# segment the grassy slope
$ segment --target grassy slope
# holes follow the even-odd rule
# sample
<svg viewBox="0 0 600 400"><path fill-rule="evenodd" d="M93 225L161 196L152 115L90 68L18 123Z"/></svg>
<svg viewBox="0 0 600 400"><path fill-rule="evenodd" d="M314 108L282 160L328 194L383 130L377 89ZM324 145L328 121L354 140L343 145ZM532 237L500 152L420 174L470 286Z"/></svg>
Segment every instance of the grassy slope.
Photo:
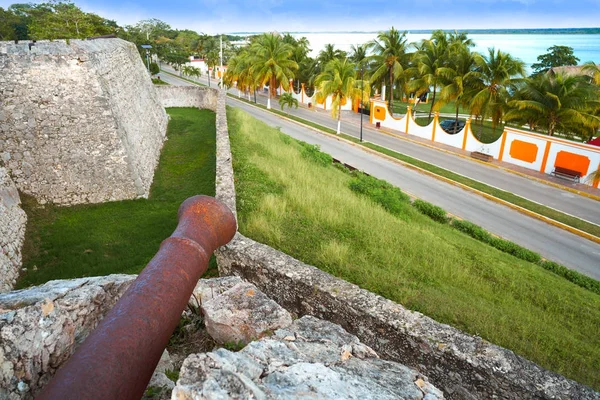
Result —
<svg viewBox="0 0 600 400"><path fill-rule="evenodd" d="M168 110L171 117L168 128L168 140L164 145L149 199L130 200L91 205L81 205L70 207L40 206L30 197L24 197L23 202L29 219L24 250L24 266L29 271L18 281L18 288L40 284L52 279L67 279L76 277L106 275L113 273L138 273L155 254L161 242L172 233L177 223L177 210L182 201L191 196L198 194L215 195L215 113L205 110L177 108Z"/></svg>
<svg viewBox="0 0 600 400"><path fill-rule="evenodd" d="M543 366L598 389L600 385L600 297L576 286L534 265L500 252L446 226L435 223L407 204L401 219L393 217L373 202L352 192L348 187L349 175L333 167L320 166L302 156L301 146L291 139L237 109L229 109L228 115L236 175L240 230L245 234L317 267L436 319L510 349Z"/></svg>

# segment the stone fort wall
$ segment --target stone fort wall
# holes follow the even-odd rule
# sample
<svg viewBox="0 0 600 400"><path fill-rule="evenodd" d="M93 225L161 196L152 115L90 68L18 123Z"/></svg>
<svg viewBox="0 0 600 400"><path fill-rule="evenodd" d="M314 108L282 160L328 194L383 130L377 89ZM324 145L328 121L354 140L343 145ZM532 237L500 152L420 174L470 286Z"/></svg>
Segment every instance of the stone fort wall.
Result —
<svg viewBox="0 0 600 400"><path fill-rule="evenodd" d="M8 171L4 168L0 167L0 293L8 292L12 289L17 280L21 263L21 249L24 238L27 218L25 213L20 207L20 198L16 187L8 175Z"/></svg>
<svg viewBox="0 0 600 400"><path fill-rule="evenodd" d="M165 136L168 117L158 98L134 44L118 39L99 39L88 41L78 40L29 43L0 42L0 156L0 161L8 170L19 190L32 195L43 203L48 201L59 204L91 203L144 197L148 194Z"/></svg>

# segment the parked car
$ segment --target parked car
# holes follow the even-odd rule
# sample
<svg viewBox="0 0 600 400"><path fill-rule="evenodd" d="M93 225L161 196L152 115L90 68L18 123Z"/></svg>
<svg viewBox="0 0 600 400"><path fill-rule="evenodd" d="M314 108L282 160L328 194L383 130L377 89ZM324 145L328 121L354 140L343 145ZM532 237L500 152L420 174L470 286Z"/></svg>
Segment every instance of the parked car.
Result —
<svg viewBox="0 0 600 400"><path fill-rule="evenodd" d="M447 119L440 122L440 125L444 131L450 134L458 133L459 132L464 128L465 124L465 122L460 120L458 122L455 120L451 119ZM455 129L455 124L456 126L456 132Z"/></svg>

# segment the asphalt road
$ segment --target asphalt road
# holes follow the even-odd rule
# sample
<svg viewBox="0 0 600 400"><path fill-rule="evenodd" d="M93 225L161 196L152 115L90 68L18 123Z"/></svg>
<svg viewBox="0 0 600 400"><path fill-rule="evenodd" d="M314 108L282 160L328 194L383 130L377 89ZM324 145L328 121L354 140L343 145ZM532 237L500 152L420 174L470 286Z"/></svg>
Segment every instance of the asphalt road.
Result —
<svg viewBox="0 0 600 400"><path fill-rule="evenodd" d="M364 151L358 148L339 141L328 135L320 134L314 131L242 102L229 98L228 104L242 109L272 126L280 127L283 132L297 139L320 146L323 151L340 160L399 187L410 194L440 206L452 214L481 226L491 232L539 253L544 257L600 280L600 245L520 213L477 195ZM556 198L561 199L561 192L570 193L541 184L535 186L532 181L527 180L526 184L542 190L551 189L559 192ZM165 75L163 79L174 84L188 84L178 79ZM419 145L414 145L441 158L442 153ZM575 195L562 197L571 200L585 198ZM468 161L451 155L447 155L456 159L458 164ZM503 171L493 169L494 174L499 174ZM510 174L513 180L520 177ZM592 201L597 210L598 202ZM307 113L318 114L305 110ZM397 142L406 143L396 139Z"/></svg>

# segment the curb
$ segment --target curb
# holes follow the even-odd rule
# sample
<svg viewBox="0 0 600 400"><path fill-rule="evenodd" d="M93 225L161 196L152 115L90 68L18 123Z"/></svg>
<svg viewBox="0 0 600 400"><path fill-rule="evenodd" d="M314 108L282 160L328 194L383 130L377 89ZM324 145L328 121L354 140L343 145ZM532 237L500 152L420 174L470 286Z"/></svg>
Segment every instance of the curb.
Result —
<svg viewBox="0 0 600 400"><path fill-rule="evenodd" d="M335 135L324 132L318 129L304 124L298 121L273 113L277 116L295 124L300 125L322 135L326 135L340 141L361 149L366 152L383 158L394 163L410 168L450 184L479 195L490 200L508 207L531 217L542 221L594 242L600 244L600 237L593 235L552 219L491 195L450 179L397 159L346 139ZM233 99L264 111L268 111L249 103L233 98ZM395 137L396 135L385 132Z"/></svg>

